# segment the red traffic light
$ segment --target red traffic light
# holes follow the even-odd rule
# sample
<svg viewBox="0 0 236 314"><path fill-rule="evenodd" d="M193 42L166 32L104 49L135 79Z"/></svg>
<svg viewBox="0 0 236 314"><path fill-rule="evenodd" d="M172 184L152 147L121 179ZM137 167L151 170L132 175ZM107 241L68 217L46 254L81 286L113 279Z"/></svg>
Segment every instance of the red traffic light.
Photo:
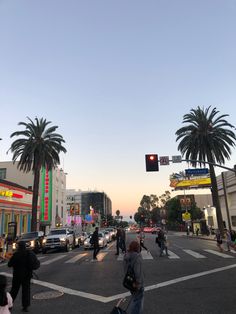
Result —
<svg viewBox="0 0 236 314"><path fill-rule="evenodd" d="M159 171L158 156L157 154L147 154L146 156L145 154L146 164L146 171Z"/></svg>

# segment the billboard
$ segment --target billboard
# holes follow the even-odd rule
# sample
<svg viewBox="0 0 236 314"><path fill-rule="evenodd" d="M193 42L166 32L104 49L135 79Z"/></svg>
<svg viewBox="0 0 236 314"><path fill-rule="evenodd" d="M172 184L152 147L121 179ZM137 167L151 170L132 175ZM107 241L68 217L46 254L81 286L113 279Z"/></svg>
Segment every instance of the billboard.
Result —
<svg viewBox="0 0 236 314"><path fill-rule="evenodd" d="M206 174L201 176L200 177L198 173L196 176L192 176L191 178L187 177L181 173L179 174L172 174L170 177L170 187L171 187L177 190L180 189L199 188L210 188L211 186L211 179L209 176L209 174Z"/></svg>

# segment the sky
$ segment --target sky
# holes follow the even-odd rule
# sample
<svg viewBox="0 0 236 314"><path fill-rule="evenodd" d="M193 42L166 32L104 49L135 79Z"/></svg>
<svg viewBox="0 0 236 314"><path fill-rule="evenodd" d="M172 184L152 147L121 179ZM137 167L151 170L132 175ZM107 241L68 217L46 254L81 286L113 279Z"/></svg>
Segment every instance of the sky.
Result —
<svg viewBox="0 0 236 314"><path fill-rule="evenodd" d="M27 118L44 117L58 127L58 132L64 137L67 153L61 155L61 166L67 174L67 189L74 189L104 191L111 199L114 214L118 208L123 216L132 215L138 208L143 195L155 194L159 196L166 191L171 191L169 184L169 175L174 172L178 172L190 167L184 163L160 167L160 172L146 173L145 168L145 154L154 153L163 156L179 155L175 132L182 126L183 116L198 106L202 107L215 106L221 114L229 114L228 121L236 126L236 0L144 0L42 0L38 1L26 0L16 1L0 0L0 139L0 161L9 161L12 157L11 153L5 154L11 144L10 134L22 128L17 125L20 121L26 122ZM236 151L233 147L231 159L224 164L231 168L236 162ZM215 171L220 174L221 168Z"/></svg>

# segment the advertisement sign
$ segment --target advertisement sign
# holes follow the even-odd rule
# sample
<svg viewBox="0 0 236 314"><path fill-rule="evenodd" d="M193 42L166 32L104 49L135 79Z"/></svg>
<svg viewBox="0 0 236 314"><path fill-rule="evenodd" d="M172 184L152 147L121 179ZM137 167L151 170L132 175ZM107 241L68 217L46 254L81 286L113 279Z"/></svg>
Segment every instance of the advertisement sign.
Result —
<svg viewBox="0 0 236 314"><path fill-rule="evenodd" d="M193 169L186 169L185 172L186 176L192 175L199 176L208 174L209 172L208 168L195 168Z"/></svg>
<svg viewBox="0 0 236 314"><path fill-rule="evenodd" d="M52 171L48 171L48 169L43 167L42 170L41 176L42 184L42 188L41 207L41 221L46 222L50 222L52 219Z"/></svg>
<svg viewBox="0 0 236 314"><path fill-rule="evenodd" d="M171 179L170 182L170 187L177 189L186 188L194 188L192 187L200 188L211 187L211 179L209 178L200 178L198 179L193 179L189 180L183 179Z"/></svg>

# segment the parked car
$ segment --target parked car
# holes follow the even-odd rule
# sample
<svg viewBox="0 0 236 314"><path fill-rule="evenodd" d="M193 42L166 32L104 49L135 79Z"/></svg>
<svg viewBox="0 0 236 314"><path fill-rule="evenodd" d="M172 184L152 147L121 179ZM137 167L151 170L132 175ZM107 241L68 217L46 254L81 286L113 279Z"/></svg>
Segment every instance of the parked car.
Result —
<svg viewBox="0 0 236 314"><path fill-rule="evenodd" d="M17 241L13 243L13 250L16 249L17 245L18 242L21 241L25 242L26 246L26 249L30 249L37 253L41 251L42 251L43 245L44 233L41 231L37 231L33 232L30 232L22 234L20 237L18 237Z"/></svg>
<svg viewBox="0 0 236 314"><path fill-rule="evenodd" d="M51 229L49 233L45 238L43 241L43 249L42 251L44 255L49 249L59 249L64 250L68 252L70 249L74 247L74 233L73 229L68 228L64 227L66 228L61 228Z"/></svg>
<svg viewBox="0 0 236 314"><path fill-rule="evenodd" d="M104 248L106 245L107 247L107 241L105 237L104 233L100 232L98 233L99 239L99 247ZM84 249L94 248L92 247L94 246L90 243L91 237L92 239L92 234L90 235L89 236L89 237L85 239L84 244Z"/></svg>

